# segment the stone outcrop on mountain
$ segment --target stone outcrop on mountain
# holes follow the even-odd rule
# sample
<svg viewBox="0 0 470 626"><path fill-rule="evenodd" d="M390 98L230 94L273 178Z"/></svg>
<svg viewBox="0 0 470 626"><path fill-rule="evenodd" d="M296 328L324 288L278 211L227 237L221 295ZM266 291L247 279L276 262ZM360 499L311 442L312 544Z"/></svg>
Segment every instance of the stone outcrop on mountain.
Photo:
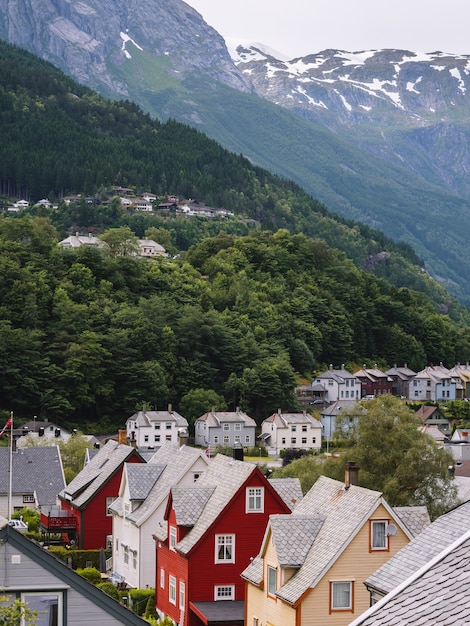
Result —
<svg viewBox="0 0 470 626"><path fill-rule="evenodd" d="M126 70L125 64L137 53L147 57L160 57L168 72L181 80L192 72L202 73L239 90L247 90L245 81L232 62L222 37L204 22L200 14L180 0L91 0L77 2L69 0L0 0L0 38L27 49L57 66L80 82L115 97L133 98L125 78ZM142 81L149 79L143 74Z"/></svg>

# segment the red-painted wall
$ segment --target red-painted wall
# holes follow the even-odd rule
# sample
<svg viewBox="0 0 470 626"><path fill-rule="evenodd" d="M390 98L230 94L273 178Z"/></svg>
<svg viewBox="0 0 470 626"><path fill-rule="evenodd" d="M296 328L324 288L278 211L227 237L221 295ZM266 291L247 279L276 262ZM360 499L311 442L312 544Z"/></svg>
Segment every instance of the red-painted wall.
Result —
<svg viewBox="0 0 470 626"><path fill-rule="evenodd" d="M73 516L77 519L77 536L78 548L88 550L106 548L106 536L112 534L112 516L106 515L106 503L108 497L118 497L123 465L119 469L95 494L84 509L80 510L70 505L69 501L63 500L61 505L62 509L69 510ZM142 463L141 459L136 454L132 453L125 461L129 463Z"/></svg>
<svg viewBox="0 0 470 626"><path fill-rule="evenodd" d="M189 609L189 602L201 602L214 601L214 585L235 585L235 600L245 600L245 585L240 575L254 557L258 554L270 514L290 513L290 509L283 503L259 470L255 470L245 484L237 493L206 534L199 541L187 557L168 549L168 541L160 545L157 541L156 607L179 623L180 619L179 598L179 581L185 582L186 600L183 626L200 626L200 621ZM219 534L235 534L235 563L223 564L215 564L215 537ZM246 513L246 487L264 486L264 513ZM177 592L176 607L169 602L169 592L168 583L170 574L177 578ZM163 566L165 570L165 590L160 588L160 570ZM175 511L171 508L168 519L169 525L175 525ZM183 537L179 534L176 541Z"/></svg>

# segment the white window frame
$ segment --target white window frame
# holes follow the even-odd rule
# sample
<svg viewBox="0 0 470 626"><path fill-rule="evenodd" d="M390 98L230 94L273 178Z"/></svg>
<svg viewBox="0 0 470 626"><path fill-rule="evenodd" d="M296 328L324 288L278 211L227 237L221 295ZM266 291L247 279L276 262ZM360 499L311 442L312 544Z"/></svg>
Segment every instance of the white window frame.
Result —
<svg viewBox="0 0 470 626"><path fill-rule="evenodd" d="M243 429L241 428L242 424L240 423L235 423L234 426L234 430L236 431L240 431Z"/></svg>
<svg viewBox="0 0 470 626"><path fill-rule="evenodd" d="M331 612L342 611L353 611L353 581L333 581L330 583L331 587L331 601L330 610ZM348 599L348 603L340 601L339 595L341 592L347 594Z"/></svg>
<svg viewBox="0 0 470 626"><path fill-rule="evenodd" d="M57 598L57 626L63 626L64 623L63 618L64 607L63 600L63 592L59 591L51 591L45 590L40 592L26 591L21 593L21 602L28 605L33 610L37 610L46 618L44 614L45 608L42 606L35 606L34 598L52 597ZM20 624L24 625L24 619L22 619Z"/></svg>
<svg viewBox="0 0 470 626"><path fill-rule="evenodd" d="M175 551L175 547L177 542L177 530L175 526L170 526L169 529L169 549L173 551Z"/></svg>
<svg viewBox="0 0 470 626"><path fill-rule="evenodd" d="M224 601L231 600L231 601L235 600L235 585L214 585L214 601Z"/></svg>
<svg viewBox="0 0 470 626"><path fill-rule="evenodd" d="M137 557L137 551L133 550L132 551L132 566L134 571L138 570L137 569L138 560Z"/></svg>
<svg viewBox="0 0 470 626"><path fill-rule="evenodd" d="M169 579L169 602L174 605L176 606L176 577L170 574Z"/></svg>
<svg viewBox="0 0 470 626"><path fill-rule="evenodd" d="M165 570L166 569L162 568L160 570L160 588L164 589L165 587Z"/></svg>
<svg viewBox="0 0 470 626"><path fill-rule="evenodd" d="M251 487L246 487L246 513L264 513L264 498L265 492L263 486Z"/></svg>
<svg viewBox="0 0 470 626"><path fill-rule="evenodd" d="M129 562L129 550L128 546L124 546L123 549L123 560L124 564L128 564Z"/></svg>
<svg viewBox="0 0 470 626"><path fill-rule="evenodd" d="M387 533L388 521L389 520L383 519L379 520L371 520L370 525L370 551L389 551L389 537ZM378 530L381 528L383 529L382 531Z"/></svg>
<svg viewBox="0 0 470 626"><path fill-rule="evenodd" d="M106 516L112 516L112 512L109 509L109 508L116 498L115 496L107 496L106 499Z"/></svg>
<svg viewBox="0 0 470 626"><path fill-rule="evenodd" d="M235 563L235 534L221 534L219 535L215 535L215 563Z"/></svg>
<svg viewBox="0 0 470 626"><path fill-rule="evenodd" d="M269 565L267 567L267 594L272 597L274 597L276 593L277 589L277 568Z"/></svg>
<svg viewBox="0 0 470 626"><path fill-rule="evenodd" d="M222 427L223 431L230 431L230 424L228 423L222 423Z"/></svg>
<svg viewBox="0 0 470 626"><path fill-rule="evenodd" d="M224 445L226 445L230 444L230 436L228 435L224 435L223 440Z"/></svg>
<svg viewBox="0 0 470 626"><path fill-rule="evenodd" d="M185 582L181 581L180 580L179 587L179 606L180 610L184 610L185 608Z"/></svg>

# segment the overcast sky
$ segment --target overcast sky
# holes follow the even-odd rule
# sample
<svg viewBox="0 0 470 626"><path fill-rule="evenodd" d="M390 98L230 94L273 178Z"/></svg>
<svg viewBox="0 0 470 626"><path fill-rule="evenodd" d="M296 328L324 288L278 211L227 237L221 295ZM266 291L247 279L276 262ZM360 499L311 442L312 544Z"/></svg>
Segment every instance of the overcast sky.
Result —
<svg viewBox="0 0 470 626"><path fill-rule="evenodd" d="M437 50L451 53L470 54L470 0L283 0L185 0L188 4L197 10L209 25L215 28L230 44L232 40L243 42L260 42L293 58L331 48L353 51L382 48L398 48L421 52L433 52Z"/></svg>

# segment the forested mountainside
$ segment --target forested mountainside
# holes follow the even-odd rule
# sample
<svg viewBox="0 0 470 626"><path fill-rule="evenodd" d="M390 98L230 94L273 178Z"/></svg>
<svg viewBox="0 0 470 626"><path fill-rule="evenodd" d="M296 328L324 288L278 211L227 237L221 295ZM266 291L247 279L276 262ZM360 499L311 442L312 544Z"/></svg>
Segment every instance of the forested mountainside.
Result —
<svg viewBox="0 0 470 626"><path fill-rule="evenodd" d="M335 212L386 232L391 238L411 244L431 274L458 296L461 302L470 303L470 280L465 269L470 262L470 250L466 243L469 226L468 177L468 109L467 68L465 58L435 53L425 59L410 51L366 51L360 54L327 51L285 63L258 51L238 66L232 61L220 35L205 23L201 16L181 0L148 0L130 5L127 0L89 0L85 3L0 0L0 38L28 49L109 98L128 98L162 121L172 118L196 127L228 149L245 155L250 161L295 182ZM371 117L367 128L360 124Z"/></svg>
<svg viewBox="0 0 470 626"><path fill-rule="evenodd" d="M281 406L284 410L297 408L293 390L300 374L307 377L333 363L337 367L366 363L381 366L406 363L417 371L428 363L442 361L449 365L470 360L470 333L468 327L459 326L448 316L439 315L426 296L405 288L398 289L359 269L340 252L302 234L259 231L242 237L222 233L191 248L183 258L140 259L127 256L111 257L101 250L85 246L73 251L58 247L58 235L47 217L2 217L0 221L0 409L28 419L33 415L87 431L108 431L120 427L139 405L166 407L169 402L178 410L195 394L220 407L241 407L260 421Z"/></svg>
<svg viewBox="0 0 470 626"><path fill-rule="evenodd" d="M137 190L196 196L206 202L234 210L235 218L217 221L125 213L117 198L109 204L59 203L57 210L34 206L22 214L0 215L0 408L24 416L36 415L81 428L117 428L141 404L179 407L191 391L201 389L220 405L241 406L260 420L279 407L295 408L294 388L298 377L335 365L407 363L416 370L438 360L450 365L470 360L469 312L424 272L410 247L393 245L383 234L335 217L293 183L281 179L228 152L199 132L176 122L155 122L129 102L109 102L30 54L3 43L0 58L0 163L3 188L31 193L32 199L74 191L101 194L105 185L135 186ZM57 241L76 226L98 228L128 226L141 237L152 229L164 229L177 257L144 260L84 247L74 251L61 249ZM365 263L384 277L378 278L358 267Z"/></svg>
<svg viewBox="0 0 470 626"><path fill-rule="evenodd" d="M247 159L229 152L194 129L173 121L162 123L152 119L129 101L108 101L89 89L78 84L51 65L16 47L0 42L0 186L4 194L28 197L35 202L49 195L57 198L69 192L93 193L111 185L130 186L159 194L174 193L233 211L237 216L254 220L263 228L284 228L323 240L330 246L341 249L360 267L365 267L398 287L406 287L425 292L440 311L458 317L460 309L447 291L428 277L415 253L406 244L395 244L380 232L330 214L322 204L312 198L296 185L251 165ZM72 219L66 215L62 218L56 213L53 218L58 228L79 227L122 225L125 219L117 213L99 214L88 209ZM140 237L151 224L142 216L131 225ZM175 243L180 250L188 247L180 241ZM188 244L197 243L193 236Z"/></svg>

